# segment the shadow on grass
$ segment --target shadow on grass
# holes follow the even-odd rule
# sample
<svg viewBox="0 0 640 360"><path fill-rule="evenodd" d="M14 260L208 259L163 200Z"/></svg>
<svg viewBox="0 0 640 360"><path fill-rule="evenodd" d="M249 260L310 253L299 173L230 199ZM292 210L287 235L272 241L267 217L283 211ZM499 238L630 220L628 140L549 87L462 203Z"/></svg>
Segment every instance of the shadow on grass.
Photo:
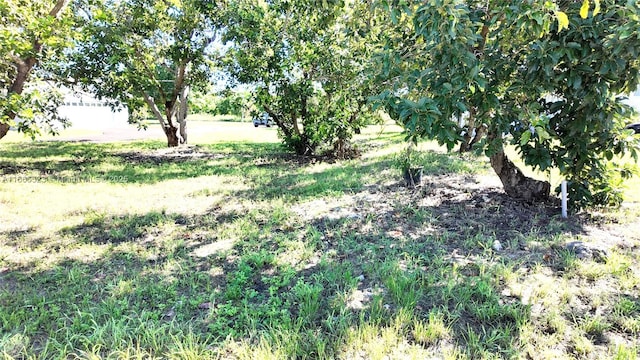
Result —
<svg viewBox="0 0 640 360"><path fill-rule="evenodd" d="M60 235L68 235L80 238L84 242L96 244L117 244L129 241L135 240L139 243L143 242L142 236L152 233L152 229L158 229L166 225L170 225L184 223L184 218L179 216L168 216L161 212L151 212L144 215L134 215L108 216L103 213L92 212L85 216L85 220L82 225L65 228L60 231Z"/></svg>
<svg viewBox="0 0 640 360"><path fill-rule="evenodd" d="M36 228L31 227L24 229L18 229L6 230L0 231L0 239L4 240L0 243L7 246L20 247L24 245L24 239L29 236L36 232ZM37 241L29 240L29 246L38 246L42 244L45 240L41 239Z"/></svg>
<svg viewBox="0 0 640 360"><path fill-rule="evenodd" d="M191 178L202 176L218 175L243 176L240 166L252 162L259 162L270 157L272 153L279 151L279 145L270 143L259 144L249 143L223 143L200 146L166 148L155 142L114 143L106 144L93 144L70 142L45 142L47 143L5 144L0 158L1 176L24 177L25 181L36 176L38 182L57 181L64 178L89 179L100 182L137 183L151 184L167 180ZM9 177L6 182L12 182Z"/></svg>
<svg viewBox="0 0 640 360"><path fill-rule="evenodd" d="M531 319L531 309L518 298L503 294L499 267L551 266L543 258L558 235L584 231L578 221L560 220L554 204L534 208L511 200L496 189L478 189L462 164L447 155L430 154L425 185L412 191L396 183L369 189L368 174L379 173L393 167L393 158L386 157L358 166L332 166L324 169L298 164L287 158L269 155L274 145L210 145L211 158L168 161L121 151L108 154L130 164L132 182L149 182L203 175L211 171L244 177L254 188L232 194L229 201L236 197L268 201L288 197L300 212L269 207L234 210L215 208L198 215L169 214L155 211L137 215L86 214L83 225L62 229L59 235L75 238L93 253L83 256L68 249L67 260L38 268L7 267L0 275L0 317L2 321L2 344L21 333L25 352L14 356L66 357L98 346L106 358L113 351L138 348L156 356L165 356L189 335L194 337L205 355L207 351L225 353L225 338L243 342L250 348L265 344L291 358L318 358L355 357L360 350L353 338L372 344L382 342L389 333L395 344L406 342L427 351L441 343L453 343L474 359L491 355L508 358L520 355L520 327ZM306 217L314 205L302 201L343 194L354 196L354 204L334 210L332 216ZM503 242L504 253L491 250L494 240ZM463 173L455 176L438 176L450 172ZM108 176L124 176L109 169Z"/></svg>
<svg viewBox="0 0 640 360"><path fill-rule="evenodd" d="M372 186L381 187L374 184L380 180L374 178L385 172L390 182L400 185L401 177L394 156L384 156L374 160L364 161L357 159L325 167L314 167L314 162L297 166L293 166L285 160L277 160L267 164L259 164L254 168L246 168L245 177L250 185L252 189L235 192L236 197L258 200L264 200L285 199L289 201L306 200L326 196L337 196L356 193ZM443 154L425 152L417 163L424 166L423 172L425 177L447 174L469 174L482 167L460 158ZM259 171L265 167L271 167L272 172Z"/></svg>
<svg viewBox="0 0 640 360"><path fill-rule="evenodd" d="M0 300L4 334L27 334L27 354L42 354L48 343L84 351L98 343L111 351L137 346L154 354L165 354L188 334L212 351L228 351L221 348L228 337L253 344L267 342L273 350L281 346L287 357L333 358L345 354L355 333L372 343L383 341L383 333L392 328L398 340L426 349L449 341L474 358L495 354L505 358L519 355L519 327L530 319L530 309L517 298L504 295L492 264L526 247L530 234L536 234L536 240L551 242L556 234L579 229L563 222L545 227L545 222L553 221L553 215L531 209L505 223L499 223L515 208L497 194L483 193L470 200L453 197L432 206L393 204L390 209L378 211L384 197L369 207L358 206L336 216L305 219L276 209L224 211L216 207L201 215L165 214L161 212L122 216L90 213L81 226L61 230L61 235L79 238L78 242L100 247L98 259L78 259L76 254L48 269L13 268L1 274ZM518 237L518 243L509 244L504 254L487 249L494 238ZM445 330L438 335L420 334L420 326L439 326L428 321L433 318L442 322ZM541 257L547 247L529 254L526 266L538 265L547 266ZM412 192L400 188L393 190L409 196L425 196L428 186ZM374 325L374 334L363 330ZM482 196L492 196L489 203Z"/></svg>
<svg viewBox="0 0 640 360"><path fill-rule="evenodd" d="M296 173L299 168L325 160L323 156L313 157L299 157L286 152L279 143L253 143L237 142L219 143L172 148L166 148L162 142L152 141L142 141L123 143L101 143L59 142L55 141L12 144L1 144L2 150L0 157L0 176L11 176L37 177L39 182L55 181L66 178L89 179L100 182L133 183L151 184L167 180L192 178L203 176L220 175L241 177L249 177L253 182L257 178L264 178L267 171L275 168ZM380 142L399 137L396 135L381 135L377 138L358 141L359 146L367 148L381 146Z"/></svg>
<svg viewBox="0 0 640 360"><path fill-rule="evenodd" d="M356 191L361 189L369 171L380 171L394 167L396 162L390 157L384 158L376 164L367 164L360 166L342 166L324 171L307 172L308 167L326 159L322 157L298 157L284 152L280 144L268 143L220 143L198 146L166 148L159 142L146 142L95 144L72 142L42 142L22 144L5 144L0 160L1 176L7 177L7 182L15 181L60 182L66 181L152 184L168 180L195 178L202 176L228 176L243 179L260 193L259 197L266 199L276 197L284 190L295 196L316 196L333 192ZM426 173L468 171L472 168L464 161L443 154L425 153L419 161L427 166ZM380 141L397 138L396 134L359 142L359 146L366 148L381 146Z"/></svg>
<svg viewBox="0 0 640 360"><path fill-rule="evenodd" d="M146 256L139 246L137 237L128 244L129 250L118 249L104 254L95 261L67 260L48 270L15 269L2 276L3 287L0 296L3 317L9 319L3 332L25 334L32 339L38 338L42 343L27 344L31 354L37 354L45 342L54 342L82 352L95 341L112 350L135 344L120 341L115 333L123 333L122 337L140 336L135 345L158 354L168 351L173 341L180 341L181 331L194 331L198 340L215 347L225 338L260 340L254 336L265 335L277 342L279 334L287 334L292 349L291 357L320 357L320 344L328 357L341 352L349 333L369 323L382 329L389 327L400 309L410 309L417 318L428 318L428 310L434 306L461 307L450 297L469 293L469 300L462 315L472 311L472 303L494 308L501 313L490 325L475 324L475 318L465 319L465 325L488 331L505 326L512 319L499 303L492 287L476 291L480 278L457 283L449 288L433 287L426 283L426 274L419 274L419 269L400 270L397 260L386 261L385 270L393 269L392 278L375 268L360 269L360 261L339 251L334 259L328 259L301 270L277 261L278 254L266 250L272 238L261 244L238 246L227 257L215 256L196 258L190 255L198 245L179 244L171 249L161 246L155 248L164 255L160 257ZM389 284L377 294L353 304L349 294L366 291L377 283ZM400 304L397 291L406 296L413 290L417 299L415 304ZM455 326L453 330L453 340L462 342L467 333ZM211 275L210 267L219 267L223 273ZM397 282L408 288L389 290ZM423 279L415 285L409 286L409 280ZM156 219L156 214L137 219ZM405 319L407 328L413 326L410 319ZM452 302L432 301L443 297ZM362 273L367 281L358 280ZM30 308L28 312L19 311L25 307ZM508 350L501 342L500 350ZM154 220L146 225L154 227Z"/></svg>

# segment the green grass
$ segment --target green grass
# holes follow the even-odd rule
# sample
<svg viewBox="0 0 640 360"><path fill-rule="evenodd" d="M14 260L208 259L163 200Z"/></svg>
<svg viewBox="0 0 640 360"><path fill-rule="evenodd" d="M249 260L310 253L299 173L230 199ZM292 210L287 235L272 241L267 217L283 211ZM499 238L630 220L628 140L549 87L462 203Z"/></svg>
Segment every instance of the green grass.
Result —
<svg viewBox="0 0 640 360"><path fill-rule="evenodd" d="M485 159L444 154L440 148L426 143L419 150L426 177L422 187L409 190L403 184L395 161L404 144L395 128L368 128L356 141L363 154L361 159L335 162L302 161L285 153L275 138L250 140L238 124L223 123L217 136L188 149L166 150L161 140L94 144L79 142L0 142L0 306L0 359L48 359L71 358L104 359L218 359L353 359L603 358L632 359L640 355L640 269L637 249L640 244L639 208L629 205L625 209L563 220L554 208L521 205L503 196ZM609 245L607 260L579 259L562 245L575 240ZM491 246L498 239L505 250L495 251Z"/></svg>

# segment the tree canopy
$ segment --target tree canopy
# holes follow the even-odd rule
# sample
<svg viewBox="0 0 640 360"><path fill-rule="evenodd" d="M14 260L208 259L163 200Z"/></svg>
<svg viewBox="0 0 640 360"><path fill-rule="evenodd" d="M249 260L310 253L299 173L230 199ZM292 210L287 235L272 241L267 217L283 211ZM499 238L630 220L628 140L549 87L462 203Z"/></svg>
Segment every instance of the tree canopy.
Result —
<svg viewBox="0 0 640 360"><path fill-rule="evenodd" d="M342 152L354 129L358 128L366 115L367 79L362 72L368 60L364 55L366 42L352 29L355 12L363 9L357 2L330 1L316 2L279 0L267 2L238 0L230 2L230 14L224 39L229 47L226 58L226 68L236 81L253 85L257 106L269 114L279 128L285 143L298 154L313 154L321 144L334 145L337 151Z"/></svg>
<svg viewBox="0 0 640 360"><path fill-rule="evenodd" d="M64 49L69 45L72 34L71 13L68 6L68 0L47 1L39 0L0 0L0 81L0 139L5 136L11 126L33 137L41 132L42 127L55 132L56 122L64 122L55 112L61 99L43 83L44 74L38 65L45 61L55 61L59 59Z"/></svg>
<svg viewBox="0 0 640 360"><path fill-rule="evenodd" d="M615 159L628 153L636 159L640 141L623 128L632 111L622 103L620 95L638 88L640 64L640 5L634 0L533 1L485 0L374 1L358 0L299 1L111 0L57 0L52 4L42 1L0 0L3 26L0 30L0 139L12 125L32 135L57 121L55 96L27 83L54 75L65 83L76 83L98 96L129 107L130 121L140 123L149 113L161 124L170 147L187 142L186 121L190 89L210 82L213 67L221 64L236 82L251 85L258 110L267 112L277 125L286 145L300 155L314 154L320 146L332 146L335 153L349 154L351 136L374 115L368 99L381 106L407 130L408 140L435 139L452 150L485 152L509 195L532 201L548 197L550 183L526 178L505 154L505 146L513 146L528 165L543 171L556 167L569 181L571 198L577 207L588 204L618 204L621 200L611 180L631 173L617 164ZM217 62L216 46L225 55Z"/></svg>
<svg viewBox="0 0 640 360"><path fill-rule="evenodd" d="M458 145L463 152L474 148L487 154L507 193L530 200L545 198L550 190L547 183L525 178L503 152L506 144L515 146L525 163L543 171L555 166L569 180L570 194L575 206L591 203L618 203L620 199L610 186L615 155L631 154L635 159L638 143L623 126L631 110L621 103L618 95L630 92L638 86L640 39L640 12L637 2L606 0L582 3L571 1L511 1L435 0L429 1L380 2L388 9L391 26L385 36L378 75L388 88L376 100L404 125L412 139L433 138L451 149Z"/></svg>
<svg viewBox="0 0 640 360"><path fill-rule="evenodd" d="M218 35L217 15L222 9L222 3L201 0L165 1L144 0L138 1L119 1L105 0L81 3L78 9L79 21L82 25L82 36L77 42L77 46L65 67L67 76L78 82L98 96L118 100L129 108L131 123L141 122L149 111L160 124L167 137L169 147L187 142L186 122L189 92L191 87L208 83L212 65L210 57L212 53L211 45Z"/></svg>

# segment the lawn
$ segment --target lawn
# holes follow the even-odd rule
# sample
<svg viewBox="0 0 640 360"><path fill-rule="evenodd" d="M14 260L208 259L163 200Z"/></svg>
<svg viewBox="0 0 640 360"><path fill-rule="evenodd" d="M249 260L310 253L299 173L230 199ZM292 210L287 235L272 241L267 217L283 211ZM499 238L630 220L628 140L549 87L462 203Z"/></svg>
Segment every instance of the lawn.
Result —
<svg viewBox="0 0 640 360"><path fill-rule="evenodd" d="M194 133L190 147L166 149L163 139L120 142L28 142L15 139L0 145L0 359L293 359L480 359L503 358L558 359L636 359L640 354L640 205L634 201L615 211L602 211L562 218L556 201L534 207L507 198L484 158L444 154L438 146L422 145L420 156L426 175L422 186L410 190L404 186L394 161L404 144L396 127L370 128L357 138L361 159L340 161L292 157L282 150L273 129L254 129L250 124L216 123L217 131ZM591 251L578 252L571 242L579 242Z"/></svg>

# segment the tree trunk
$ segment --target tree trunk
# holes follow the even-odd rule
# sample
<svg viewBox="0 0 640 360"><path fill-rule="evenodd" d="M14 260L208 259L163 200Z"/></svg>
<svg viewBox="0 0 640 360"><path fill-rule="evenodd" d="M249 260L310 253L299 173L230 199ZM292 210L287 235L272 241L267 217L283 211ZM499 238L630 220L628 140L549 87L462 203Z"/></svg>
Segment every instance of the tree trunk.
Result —
<svg viewBox="0 0 640 360"><path fill-rule="evenodd" d="M359 151L353 147L349 139L337 139L333 145L333 154L336 158L341 159L349 159L354 158L360 155Z"/></svg>
<svg viewBox="0 0 640 360"><path fill-rule="evenodd" d="M492 167L502 182L505 192L510 196L515 198L522 199L528 202L533 202L546 200L549 196L550 190L550 183L533 179L525 176L507 157L503 150L491 156L490 160Z"/></svg>
<svg viewBox="0 0 640 360"><path fill-rule="evenodd" d="M486 133L486 127L481 125L481 126L477 127L473 129L474 134L472 138L470 131L464 136L460 146L459 152L461 153L470 152L475 144L479 142Z"/></svg>
<svg viewBox="0 0 640 360"><path fill-rule="evenodd" d="M302 133L297 123L297 119L294 112L292 112L289 119L285 117L281 117L276 113L266 104L262 104L265 110L278 126L288 146L292 147L296 154L301 156L314 154L315 148L308 139L306 134ZM290 124L288 120L291 120Z"/></svg>
<svg viewBox="0 0 640 360"><path fill-rule="evenodd" d="M294 149L297 155L304 156L313 155L315 150L315 148L311 143L306 134L301 134L298 138L294 145Z"/></svg>
<svg viewBox="0 0 640 360"><path fill-rule="evenodd" d="M24 90L25 84L29 76L30 71L37 62L34 56L25 60L19 59L17 60L16 67L17 71L15 77L10 86L7 93L7 97L10 97L14 94L21 95ZM3 115L8 117L9 121L13 121L17 116L16 112L10 109L6 109ZM10 126L7 124L0 124L0 139L2 139L8 132ZM39 52L42 46L38 43L34 43L35 50Z"/></svg>
<svg viewBox="0 0 640 360"><path fill-rule="evenodd" d="M465 134L464 138L463 136L463 140L460 144L460 147L458 151L460 154L468 152L471 150L470 137Z"/></svg>
<svg viewBox="0 0 640 360"><path fill-rule="evenodd" d="M179 128L179 138L180 144L187 144L187 120L186 120L188 113L188 101L189 87L187 86L180 92L180 99L179 108L177 114L177 120Z"/></svg>
<svg viewBox="0 0 640 360"><path fill-rule="evenodd" d="M8 132L10 128L11 127L7 124L0 124L0 139L2 139Z"/></svg>
<svg viewBox="0 0 640 360"><path fill-rule="evenodd" d="M475 130L475 108L472 107L469 111L469 113L467 121L465 134L462 141L460 145L459 152L462 153L469 152L471 149L472 132ZM463 124L458 124L461 125Z"/></svg>
<svg viewBox="0 0 640 360"><path fill-rule="evenodd" d="M178 130L176 127L170 126L165 126L167 127L163 127L163 129L166 135L168 143L167 142L168 147L175 147L179 146L180 142L178 134Z"/></svg>
<svg viewBox="0 0 640 360"><path fill-rule="evenodd" d="M187 125L186 118L184 119L179 119L178 122L179 127L178 131L179 137L179 143L182 144L187 144Z"/></svg>

